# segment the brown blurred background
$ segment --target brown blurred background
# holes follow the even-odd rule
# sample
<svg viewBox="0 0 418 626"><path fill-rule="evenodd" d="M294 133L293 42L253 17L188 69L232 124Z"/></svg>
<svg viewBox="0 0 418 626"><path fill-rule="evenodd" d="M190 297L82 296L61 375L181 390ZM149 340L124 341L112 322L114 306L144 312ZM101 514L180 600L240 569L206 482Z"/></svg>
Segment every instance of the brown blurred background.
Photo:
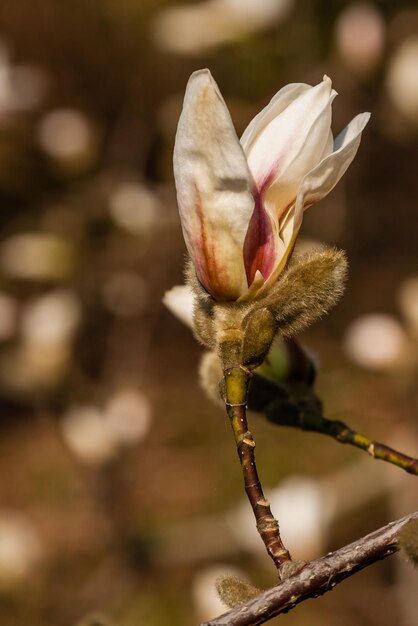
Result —
<svg viewBox="0 0 418 626"><path fill-rule="evenodd" d="M351 267L347 294L335 311L301 338L320 362L318 386L328 416L346 420L354 427L418 457L418 258L417 179L418 107L418 12L415 1L370 3L287 0L206 0L181 4L168 0L34 0L1 4L0 19L0 624L13 626L74 626L97 610L114 626L191 626L222 611L213 598L213 582L218 572L232 569L261 587L274 584L275 576L259 542L244 497L229 426L221 409L211 405L198 386L197 373L200 351L189 332L161 306L163 291L182 281L184 251L175 201L171 161L175 131L187 78L194 69L209 67L220 85L239 133L280 87L289 82L318 83L327 72L340 95L334 103L334 130L338 132L359 111L373 112L355 163L330 197L308 212L302 231L302 245L321 240L347 249ZM414 509L418 503L416 479L320 436L287 431L252 417L261 474L270 491L287 540L296 557L313 558ZM275 621L289 624L416 625L416 574L397 556L354 577L326 597L306 604Z"/></svg>

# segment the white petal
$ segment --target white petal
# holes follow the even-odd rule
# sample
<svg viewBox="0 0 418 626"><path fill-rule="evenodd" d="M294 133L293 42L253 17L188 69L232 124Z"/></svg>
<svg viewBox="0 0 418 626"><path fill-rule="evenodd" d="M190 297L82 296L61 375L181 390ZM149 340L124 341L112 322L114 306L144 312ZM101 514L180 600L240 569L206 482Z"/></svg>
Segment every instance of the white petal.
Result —
<svg viewBox="0 0 418 626"><path fill-rule="evenodd" d="M318 160L319 162L326 157L331 154L334 150L334 138L332 132L330 128L328 135L327 141L324 148L323 152Z"/></svg>
<svg viewBox="0 0 418 626"><path fill-rule="evenodd" d="M276 205L276 211L280 212L280 207L286 207L291 198L292 194L296 195L296 191L302 176L311 170L318 162L327 144L331 119L331 103L335 93L331 91L331 82L328 77L320 84L304 91L277 116L268 123L254 139L247 153L249 167L259 190L275 185L276 202L280 201L280 205Z"/></svg>
<svg viewBox="0 0 418 626"><path fill-rule="evenodd" d="M333 189L350 165L356 155L360 142L362 133L370 117L370 113L363 113L356 116L348 125L337 137L334 142L334 151L326 157L310 172L307 175L302 182L299 189L295 209L295 221L294 228L296 233L300 226L302 219L303 210L324 197Z"/></svg>
<svg viewBox="0 0 418 626"><path fill-rule="evenodd" d="M303 83L293 83L285 86L276 93L269 103L260 113L255 116L246 129L241 137L240 141L246 153L248 153L251 147L253 142L263 129L267 125L304 92L312 88L310 85Z"/></svg>
<svg viewBox="0 0 418 626"><path fill-rule="evenodd" d="M187 326L191 328L193 327L194 295L192 289L187 285L179 285L164 293L163 302L170 312L174 314L177 318Z"/></svg>
<svg viewBox="0 0 418 626"><path fill-rule="evenodd" d="M216 84L208 70L201 70L191 75L186 91L183 108L178 127L174 152L174 170L179 208L185 241L201 282L214 297L221 300L233 300L240 296L247 288L243 256L243 246L248 226L254 207L251 178L244 153L236 135L228 110Z"/></svg>
<svg viewBox="0 0 418 626"><path fill-rule="evenodd" d="M326 157L310 172L304 178L299 189L295 205L288 210L284 218L280 223L280 237L283 244L283 255L279 256L277 266L263 286L263 290L268 288L277 278L283 269L294 247L301 224L304 208L318 201L330 192L345 172L354 158L360 143L362 132L370 117L370 113L364 113L355 117L350 123L336 138L334 144L334 152Z"/></svg>
<svg viewBox="0 0 418 626"><path fill-rule="evenodd" d="M331 114L331 102L335 95L331 88L331 81L326 76L323 82L316 86L301 90L300 95L277 117L267 124L251 144L248 161L259 190L262 194L262 204L273 225L273 238L275 242L275 262L267 274L263 272L269 284L275 279L284 266L293 246L292 238L287 236L293 232L294 212L290 211L295 202L298 188L303 177L326 155L330 153L332 136L330 132ZM284 232L279 218L285 218L290 223Z"/></svg>

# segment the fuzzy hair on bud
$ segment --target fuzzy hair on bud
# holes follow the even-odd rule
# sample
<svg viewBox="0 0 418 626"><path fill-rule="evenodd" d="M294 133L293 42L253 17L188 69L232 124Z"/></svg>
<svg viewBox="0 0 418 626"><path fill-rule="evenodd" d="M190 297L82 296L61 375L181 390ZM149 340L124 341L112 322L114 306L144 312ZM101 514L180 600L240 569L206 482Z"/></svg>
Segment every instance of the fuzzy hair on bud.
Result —
<svg viewBox="0 0 418 626"><path fill-rule="evenodd" d="M235 576L229 576L225 575L217 578L215 584L217 592L222 602L229 608L233 608L251 599L260 593L260 590L243 580Z"/></svg>
<svg viewBox="0 0 418 626"><path fill-rule="evenodd" d="M193 317L193 328L196 339L207 348L212 349L216 347L222 342L233 342L237 339L231 335L241 328L243 318L254 304L246 302L240 303L234 301L230 302L218 302L206 291L197 278L196 272L192 264L189 262L186 267L186 280L188 285L195 295L195 303Z"/></svg>
<svg viewBox="0 0 418 626"><path fill-rule="evenodd" d="M193 322L193 330L195 338L206 348L214 348L216 344L213 315L212 311L208 309L205 305L198 301L194 309Z"/></svg>
<svg viewBox="0 0 418 626"><path fill-rule="evenodd" d="M216 344L216 339L214 325L214 307L215 301L202 286L197 277L195 269L190 259L186 262L185 273L185 277L186 283L191 289L195 296L195 304L193 314L193 329L194 335L198 342L207 348L214 348Z"/></svg>
<svg viewBox="0 0 418 626"><path fill-rule="evenodd" d="M264 300L263 304L270 309L278 325L278 329L282 336L289 337L303 330L319 318L326 314L337 302L343 293L347 275L347 260L344 252L333 248L319 248L295 260L278 280Z"/></svg>
<svg viewBox="0 0 418 626"><path fill-rule="evenodd" d="M418 566L418 519L411 521L404 526L401 530L399 534L398 542L399 546L410 562L417 566Z"/></svg>

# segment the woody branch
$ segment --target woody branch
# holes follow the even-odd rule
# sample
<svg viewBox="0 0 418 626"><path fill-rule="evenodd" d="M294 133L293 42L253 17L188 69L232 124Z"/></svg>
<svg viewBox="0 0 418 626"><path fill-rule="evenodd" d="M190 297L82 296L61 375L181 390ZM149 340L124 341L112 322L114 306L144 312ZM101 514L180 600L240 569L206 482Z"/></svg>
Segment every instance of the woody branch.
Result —
<svg viewBox="0 0 418 626"><path fill-rule="evenodd" d="M322 595L331 590L342 581L368 566L393 554L399 549L398 543L399 533L408 523L418 519L418 511L398 520L393 522L342 548L328 555L309 563L298 573L276 586L271 588L215 619L205 623L200 626L257 626L282 613L287 612L303 601Z"/></svg>

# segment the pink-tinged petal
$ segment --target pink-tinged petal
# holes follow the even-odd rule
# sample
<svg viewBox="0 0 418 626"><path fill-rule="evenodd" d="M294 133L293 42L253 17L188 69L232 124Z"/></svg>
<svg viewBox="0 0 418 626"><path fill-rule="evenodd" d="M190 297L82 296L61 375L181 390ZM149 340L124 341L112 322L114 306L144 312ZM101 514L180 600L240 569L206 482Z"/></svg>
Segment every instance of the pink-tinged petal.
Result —
<svg viewBox="0 0 418 626"><path fill-rule="evenodd" d="M331 116L331 103L334 96L329 79L325 79L316 89L303 85L288 86L292 89L287 90L288 101L286 105L290 108L293 99L309 95L322 98L322 108L318 106L316 119L313 119L300 151L288 165L276 181L268 178L263 181L251 221L244 248L244 255L248 281L250 285L258 270L270 284L272 273L275 277L284 266L291 251L289 234L293 230L294 204L299 184L313 160L317 162L332 153L333 139L330 128ZM273 119L279 103L283 105L285 97L277 98L278 104L269 106L262 121L257 124L257 128L267 128L271 131L274 126ZM247 133L246 146L251 148L257 140L253 131L251 143L251 133ZM286 219L286 227L281 223L280 218Z"/></svg>
<svg viewBox="0 0 418 626"><path fill-rule="evenodd" d="M259 295L265 292L267 292L271 285L275 283L280 274L284 269L291 254L292 254L296 241L297 232L294 227L295 209L294 204L286 211L286 215L280 224L280 231L276 241L277 253L275 263L271 271L264 284L260 290Z"/></svg>
<svg viewBox="0 0 418 626"><path fill-rule="evenodd" d="M270 284L272 274L276 277L284 266L291 251L290 240L283 239L283 233L288 234L292 228L291 224L284 232L281 222L285 217L289 223L291 212L293 221L294 211L291 210L294 205L297 191L300 181L309 169L332 151L332 134L330 130L331 114L331 103L335 93L331 91L331 82L327 78L315 88L302 89L297 101L297 108L292 102L283 113L264 127L265 131L273 133L281 128L284 133L288 132L288 128L298 115L302 114L301 102L310 113L316 105L316 117L311 116L309 123L299 138L299 152L285 154L282 163L284 169L280 170L280 164L274 163L274 169L263 181L258 181L259 192L244 248L244 255L248 281L250 285L257 269ZM259 137L254 139L249 152L249 163L251 168L251 156L257 155L257 142L268 150L268 137L263 138L264 129ZM280 118L285 122L284 127L276 122ZM279 131L276 143L280 142L280 133ZM285 115L288 110L292 115Z"/></svg>
<svg viewBox="0 0 418 626"><path fill-rule="evenodd" d="M361 139L361 135L370 117L370 113L363 113L356 116L340 134L336 138L334 142L334 151L326 157L303 179L298 192L295 208L295 214L294 227L296 234L300 226L304 210L324 197L333 189L348 168L356 155Z"/></svg>
<svg viewBox="0 0 418 626"><path fill-rule="evenodd" d="M276 262L277 254L277 229L274 223L264 209L260 194L256 198L254 211L250 221L244 245L244 259L248 286L253 283L257 270L266 279L270 274Z"/></svg>
<svg viewBox="0 0 418 626"><path fill-rule="evenodd" d="M216 84L208 70L202 70L192 74L187 87L183 107L178 126L174 151L174 171L179 209L185 241L200 280L209 293L219 300L235 300L248 289L243 256L243 247L249 223L254 209L253 184L244 153L235 132L228 110Z"/></svg>
<svg viewBox="0 0 418 626"><path fill-rule="evenodd" d="M280 219L294 202L301 179L316 165L330 145L329 138L331 119L331 104L335 94L331 89L331 81L326 77L322 83L305 91L278 116L267 125L253 143L247 156L250 169L259 191L263 193L263 201L268 212L276 215L276 219Z"/></svg>
<svg viewBox="0 0 418 626"><path fill-rule="evenodd" d="M280 89L261 112L255 116L246 129L241 137L240 141L246 153L249 153L253 142L265 127L296 99L303 93L312 87L304 83L292 83Z"/></svg>
<svg viewBox="0 0 418 626"><path fill-rule="evenodd" d="M193 326L194 300L194 295L192 290L187 284L174 287L165 293L163 298L163 302L170 312L174 314L180 321L190 328L194 327Z"/></svg>

